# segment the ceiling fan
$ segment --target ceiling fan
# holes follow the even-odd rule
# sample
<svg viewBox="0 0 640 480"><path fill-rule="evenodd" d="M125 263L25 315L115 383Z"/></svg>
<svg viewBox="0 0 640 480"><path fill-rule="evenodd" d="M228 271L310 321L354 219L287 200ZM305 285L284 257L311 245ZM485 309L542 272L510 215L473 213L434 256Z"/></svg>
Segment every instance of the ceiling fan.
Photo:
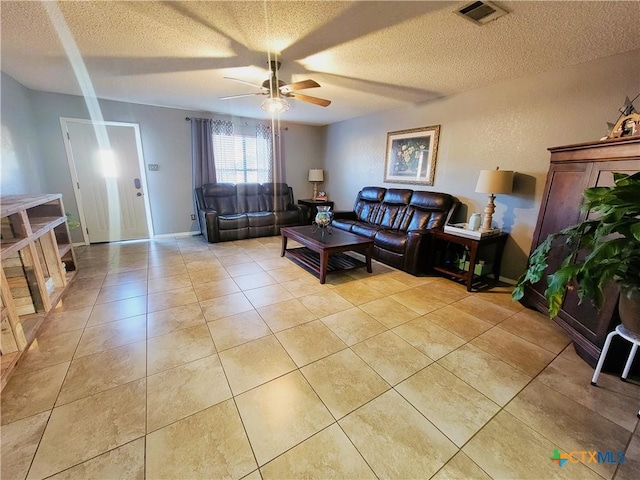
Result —
<svg viewBox="0 0 640 480"><path fill-rule="evenodd" d="M316 88L321 86L315 81L310 79L302 81L287 84L283 81L278 79L277 74L281 64L278 60L269 62L271 76L260 85L243 80L230 77L224 77L225 79L234 81L259 88L260 92L219 97L222 100L258 95L267 95L270 97L262 102L262 108L267 111L273 113L282 113L289 109L289 105L285 98L291 98L316 105L326 107L330 105L331 101L324 99L299 93L296 91L312 88Z"/></svg>

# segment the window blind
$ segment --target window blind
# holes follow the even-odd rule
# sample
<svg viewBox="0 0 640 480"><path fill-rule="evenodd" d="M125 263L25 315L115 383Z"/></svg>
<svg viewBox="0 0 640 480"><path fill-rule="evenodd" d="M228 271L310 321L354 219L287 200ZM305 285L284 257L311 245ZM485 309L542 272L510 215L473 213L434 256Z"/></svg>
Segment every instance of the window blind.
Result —
<svg viewBox="0 0 640 480"><path fill-rule="evenodd" d="M259 124L254 127L246 126L236 129L231 121L215 120L212 131L217 182L242 183L264 183L273 181L273 153L271 131L271 127Z"/></svg>

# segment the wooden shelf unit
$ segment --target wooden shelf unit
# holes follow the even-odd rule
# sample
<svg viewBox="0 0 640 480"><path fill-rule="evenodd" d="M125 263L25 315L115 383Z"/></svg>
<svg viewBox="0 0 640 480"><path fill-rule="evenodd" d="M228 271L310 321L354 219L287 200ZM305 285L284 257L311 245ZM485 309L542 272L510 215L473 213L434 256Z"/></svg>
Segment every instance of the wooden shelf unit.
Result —
<svg viewBox="0 0 640 480"><path fill-rule="evenodd" d="M76 260L60 194L40 195L13 195L0 197L1 226L0 253L2 265L0 283L1 290L0 359L1 366L0 389L4 387L21 356L29 347L46 316L56 305L76 273Z"/></svg>

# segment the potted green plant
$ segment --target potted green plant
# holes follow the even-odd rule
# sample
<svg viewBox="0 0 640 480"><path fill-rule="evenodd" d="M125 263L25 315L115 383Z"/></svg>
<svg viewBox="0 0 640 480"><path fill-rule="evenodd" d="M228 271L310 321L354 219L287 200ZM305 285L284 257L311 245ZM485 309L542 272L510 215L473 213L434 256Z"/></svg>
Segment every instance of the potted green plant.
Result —
<svg viewBox="0 0 640 480"><path fill-rule="evenodd" d="M603 287L610 281L618 282L621 292L619 306L620 317L624 326L634 332L640 332L640 172L632 175L614 173L615 186L609 187L592 187L583 192L585 200L582 211L589 211L593 214L584 221L551 235L533 251L529 259L527 270L520 278L512 294L516 301L523 297L525 284L534 284L542 280L546 271L547 285L545 296L548 302L550 317L555 317L559 312L567 289L576 288L580 303L589 297L596 307L601 307L604 299ZM551 249L567 247L568 253L556 271L547 272L549 254Z"/></svg>

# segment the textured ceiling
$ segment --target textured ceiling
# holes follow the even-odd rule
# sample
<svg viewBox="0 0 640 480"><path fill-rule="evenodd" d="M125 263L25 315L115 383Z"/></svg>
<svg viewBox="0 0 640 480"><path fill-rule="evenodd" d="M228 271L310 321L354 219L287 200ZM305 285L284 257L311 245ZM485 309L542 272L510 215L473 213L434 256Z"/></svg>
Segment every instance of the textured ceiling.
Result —
<svg viewBox="0 0 640 480"><path fill-rule="evenodd" d="M256 96L220 101L219 96L256 92L253 87L223 79L224 75L260 84L268 78L267 53L277 54L282 62L279 79L289 82L313 78L323 87L300 92L333 100L327 109L290 99L291 109L282 116L283 120L322 125L415 103L639 48L637 41L640 1L589 2L495 2L511 13L480 28L452 12L468 2L361 2L277 1L195 2L61 2L48 10L38 1L2 1L1 7L1 70L31 89L79 95L83 94L73 66L74 48L78 48L96 94L100 98L261 118L266 116L259 106L264 97ZM60 38L69 38L67 54Z"/></svg>

